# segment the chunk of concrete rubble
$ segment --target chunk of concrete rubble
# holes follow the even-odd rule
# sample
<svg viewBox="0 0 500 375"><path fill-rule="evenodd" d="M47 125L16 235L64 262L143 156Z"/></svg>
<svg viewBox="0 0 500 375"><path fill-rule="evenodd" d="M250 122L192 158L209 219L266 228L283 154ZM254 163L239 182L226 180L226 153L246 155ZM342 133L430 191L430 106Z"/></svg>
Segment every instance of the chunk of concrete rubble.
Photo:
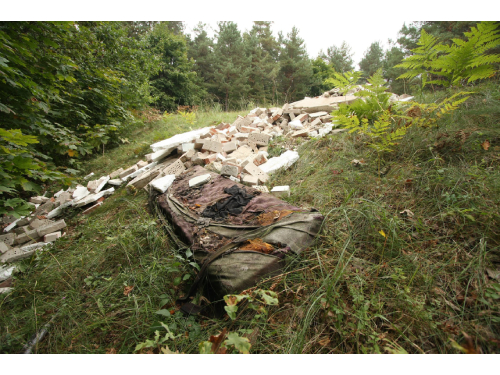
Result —
<svg viewBox="0 0 500 375"><path fill-rule="evenodd" d="M200 186L210 181L211 177L211 175L210 174L206 174L204 175L198 176L193 178L189 180L189 187L195 187Z"/></svg>
<svg viewBox="0 0 500 375"><path fill-rule="evenodd" d="M66 227L66 224L64 220L58 220L60 221L53 222L41 227L36 230L39 237L43 237L47 234L55 232Z"/></svg>
<svg viewBox="0 0 500 375"><path fill-rule="evenodd" d="M259 146L267 146L271 137L269 134L261 133L251 133L248 138L248 142L252 142Z"/></svg>
<svg viewBox="0 0 500 375"><path fill-rule="evenodd" d="M141 168L136 170L136 171L122 178L122 180L127 181L135 179L138 176L153 169L159 163L156 161L153 162Z"/></svg>
<svg viewBox="0 0 500 375"><path fill-rule="evenodd" d="M33 230L29 230L24 233L20 234L16 236L14 244L18 245L21 244L28 242L32 240L36 241L37 240L41 237L39 234L37 229Z"/></svg>
<svg viewBox="0 0 500 375"><path fill-rule="evenodd" d="M74 204L74 200L72 200L66 202L60 206L49 212L46 216L49 219L51 219L63 213L66 208Z"/></svg>
<svg viewBox="0 0 500 375"><path fill-rule="evenodd" d="M97 203L88 208L83 211L82 212L83 215L86 215L92 212L101 206L104 202L102 201L98 201Z"/></svg>
<svg viewBox="0 0 500 375"><path fill-rule="evenodd" d="M123 168L118 168L120 169L116 170L109 175L110 179L114 179L120 175L124 170Z"/></svg>
<svg viewBox="0 0 500 375"><path fill-rule="evenodd" d="M255 177L257 177L260 182L265 183L269 180L269 177L267 173L266 173L254 164L250 163L246 165L245 164L244 171L251 175Z"/></svg>
<svg viewBox="0 0 500 375"><path fill-rule="evenodd" d="M30 198L30 202L36 204L41 204L47 201L49 198L41 196L35 196L37 197L32 197Z"/></svg>
<svg viewBox="0 0 500 375"><path fill-rule="evenodd" d="M2 287L4 288L0 288L0 294L6 294L11 292L15 289L12 287Z"/></svg>
<svg viewBox="0 0 500 375"><path fill-rule="evenodd" d="M15 235L14 233L7 233L9 234L1 235L0 238L0 242L2 242L10 246L14 243Z"/></svg>
<svg viewBox="0 0 500 375"><path fill-rule="evenodd" d="M149 164L148 161L144 161L142 160L138 162L137 161L136 165L139 169Z"/></svg>
<svg viewBox="0 0 500 375"><path fill-rule="evenodd" d="M213 171L217 173L220 173L223 165L222 164L222 163L216 161L216 162L211 163L206 166L206 168Z"/></svg>
<svg viewBox="0 0 500 375"><path fill-rule="evenodd" d="M156 152L155 152L150 156L148 161L151 162L156 162L161 160L165 158L170 155L172 151L169 149L165 150L160 150Z"/></svg>
<svg viewBox="0 0 500 375"><path fill-rule="evenodd" d="M4 242L0 242L0 254L2 254L6 252L12 248Z"/></svg>
<svg viewBox="0 0 500 375"><path fill-rule="evenodd" d="M163 193L171 186L174 181L176 177L174 174L170 174L172 175L167 175L155 180L151 182L151 186L156 190L161 193Z"/></svg>
<svg viewBox="0 0 500 375"><path fill-rule="evenodd" d="M323 116L327 116L328 114L328 112L322 111L319 112L311 113L309 115L310 118L318 118Z"/></svg>
<svg viewBox="0 0 500 375"><path fill-rule="evenodd" d="M35 219L30 223L29 228L29 229L33 230L48 224L52 222L51 220L47 219Z"/></svg>
<svg viewBox="0 0 500 375"><path fill-rule="evenodd" d="M253 186L253 188L257 190L262 192L263 193L269 193L269 191L267 187L265 186Z"/></svg>
<svg viewBox="0 0 500 375"><path fill-rule="evenodd" d="M90 195L90 192L86 187L82 186L77 186L75 190L72 195L73 201L76 202L77 202L87 196Z"/></svg>
<svg viewBox="0 0 500 375"><path fill-rule="evenodd" d="M172 163L162 170L162 175L174 175L179 176L186 168L180 159L179 159Z"/></svg>
<svg viewBox="0 0 500 375"><path fill-rule="evenodd" d="M226 165L223 165L221 169L220 174L224 176L230 176L237 177L239 173L239 170L237 166L231 165Z"/></svg>
<svg viewBox="0 0 500 375"><path fill-rule="evenodd" d="M94 172L91 172L91 173L84 177L83 179L85 180L93 176L94 176Z"/></svg>
<svg viewBox="0 0 500 375"><path fill-rule="evenodd" d="M1 266L0 269L0 282L1 282L10 278L13 274L17 267L15 266Z"/></svg>
<svg viewBox="0 0 500 375"><path fill-rule="evenodd" d="M96 194L92 194L82 199L73 205L76 207L81 207L87 205L96 201L102 197L107 196L112 194L116 190L112 187L110 188L102 191Z"/></svg>
<svg viewBox="0 0 500 375"><path fill-rule="evenodd" d="M62 188L61 190L57 192L54 194L54 198L58 198L61 194L65 192Z"/></svg>
<svg viewBox="0 0 500 375"><path fill-rule="evenodd" d="M257 176L253 176L249 174L245 174L241 181L244 185L251 186L253 187L257 185L259 181Z"/></svg>
<svg viewBox="0 0 500 375"><path fill-rule="evenodd" d="M202 135L206 135L213 127L205 127L207 128L197 129L189 132L178 134L172 137L153 144L150 146L154 153L160 150L170 150L170 152L174 151L180 144L184 143L188 143L198 138L202 138Z"/></svg>
<svg viewBox="0 0 500 375"><path fill-rule="evenodd" d="M123 179L135 172L139 169L136 165L133 166L119 173L118 177L121 179Z"/></svg>
<svg viewBox="0 0 500 375"><path fill-rule="evenodd" d="M59 195L56 200L60 205L62 205L72 200L72 193L65 191Z"/></svg>
<svg viewBox="0 0 500 375"><path fill-rule="evenodd" d="M266 173L271 174L281 169L287 169L296 162L299 158L298 152L294 151L288 150L278 157L274 157L270 159L264 164L260 165L260 169Z"/></svg>
<svg viewBox="0 0 500 375"><path fill-rule="evenodd" d="M140 189L144 187L150 182L158 176L161 172L162 171L158 168L154 168L154 169L141 174L127 184L127 187L132 186L137 189Z"/></svg>
<svg viewBox="0 0 500 375"><path fill-rule="evenodd" d="M184 153L180 158L181 162L186 162L192 159L196 153L195 149L191 149Z"/></svg>
<svg viewBox="0 0 500 375"><path fill-rule="evenodd" d="M57 231L57 232L50 233L44 236L43 241L46 243L53 242L57 239L61 237L61 231Z"/></svg>
<svg viewBox="0 0 500 375"><path fill-rule="evenodd" d="M346 96L330 97L305 98L302 100L292 103L290 103L290 107L296 110L303 111L307 113L313 113L321 111L325 111L329 113L338 108L339 104L345 103L349 104L360 98L351 94Z"/></svg>
<svg viewBox="0 0 500 375"><path fill-rule="evenodd" d="M290 195L290 188L287 184L286 186L276 186L272 188L271 193L277 197L281 197L285 196L289 197Z"/></svg>
<svg viewBox="0 0 500 375"><path fill-rule="evenodd" d="M309 130L305 129L303 130L299 130L291 134L293 135L290 135L294 138L301 137L308 137Z"/></svg>
<svg viewBox="0 0 500 375"><path fill-rule="evenodd" d="M288 123L288 125L291 129L296 130L301 130L305 127L304 126L301 121L300 121L296 119Z"/></svg>
<svg viewBox="0 0 500 375"><path fill-rule="evenodd" d="M4 232L8 232L14 228L15 228L18 222L23 218L24 218L24 216L22 217L18 219L17 219L10 224L5 228L4 227Z"/></svg>
<svg viewBox="0 0 500 375"><path fill-rule="evenodd" d="M107 182L109 185L116 186L121 186L124 182L123 180L119 179L111 179Z"/></svg>

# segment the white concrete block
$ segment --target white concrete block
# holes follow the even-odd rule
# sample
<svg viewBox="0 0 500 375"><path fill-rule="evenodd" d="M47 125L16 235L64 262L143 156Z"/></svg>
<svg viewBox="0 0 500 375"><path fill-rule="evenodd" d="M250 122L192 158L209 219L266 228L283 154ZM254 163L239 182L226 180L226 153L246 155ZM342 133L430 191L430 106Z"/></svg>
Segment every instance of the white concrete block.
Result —
<svg viewBox="0 0 500 375"><path fill-rule="evenodd" d="M162 177L151 182L151 185L153 188L161 193L163 193L171 186L174 181L176 177L175 175L167 175L163 177Z"/></svg>
<svg viewBox="0 0 500 375"><path fill-rule="evenodd" d="M270 159L265 163L259 166L261 170L268 174L271 174L281 169L286 169L296 162L299 158L298 152L289 150L284 153L278 157L274 157Z"/></svg>
<svg viewBox="0 0 500 375"><path fill-rule="evenodd" d="M290 188L287 184L286 186L276 186L272 188L271 193L272 194L278 197L288 196L289 198L290 194Z"/></svg>
<svg viewBox="0 0 500 375"><path fill-rule="evenodd" d="M189 180L189 187L194 187L202 185L210 181L211 177L211 175L210 174L206 174L204 175L198 176L193 178Z"/></svg>
<svg viewBox="0 0 500 375"><path fill-rule="evenodd" d="M53 242L57 239L61 237L62 232L61 231L57 231L57 232L50 233L45 235L44 238L44 242L46 243Z"/></svg>

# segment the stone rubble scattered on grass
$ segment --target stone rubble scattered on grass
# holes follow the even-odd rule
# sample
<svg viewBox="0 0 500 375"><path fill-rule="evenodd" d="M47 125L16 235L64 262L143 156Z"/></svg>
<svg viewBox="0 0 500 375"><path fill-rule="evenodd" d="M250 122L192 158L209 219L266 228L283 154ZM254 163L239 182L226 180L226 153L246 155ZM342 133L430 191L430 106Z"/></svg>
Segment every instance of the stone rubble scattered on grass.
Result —
<svg viewBox="0 0 500 375"><path fill-rule="evenodd" d="M358 98L350 95L360 89L356 88L345 97L339 96L338 90L331 90L318 98L307 98L298 102L286 104L280 108L254 108L246 117L238 116L233 123L221 123L215 126L190 131L150 145L152 152L146 158L127 168L120 168L96 180L89 181L86 186L79 185L74 188L59 191L51 198L44 195L32 197L29 203L35 206L35 211L29 216L18 219L5 215L1 218L4 224L8 224L4 230L7 234L0 236L0 260L10 262L28 257L39 249L63 235L61 231L66 225L64 220L55 221L49 220L62 214L70 206L77 208L87 206L80 212L87 214L95 210L103 204L104 197L114 193L114 187L104 190L106 186L120 186L126 182L129 187L151 189L164 193L170 187L177 176L194 165L201 165L210 170L217 172L233 181L250 186L264 193L269 193L267 187L263 185L269 180L269 175L279 170L288 168L300 158L296 150L288 150L278 157L269 158L267 145L275 137L282 136L288 138L302 137L307 138L315 137L319 138L331 133L335 134L345 129L334 129L333 117L328 114L342 102L349 102ZM189 187L198 187L210 181L212 177L208 174L189 179ZM289 194L289 190L279 190L287 187L276 187L270 192L275 194ZM393 100L411 100L411 97L398 97L394 96ZM82 179L90 179L94 175L93 171Z"/></svg>

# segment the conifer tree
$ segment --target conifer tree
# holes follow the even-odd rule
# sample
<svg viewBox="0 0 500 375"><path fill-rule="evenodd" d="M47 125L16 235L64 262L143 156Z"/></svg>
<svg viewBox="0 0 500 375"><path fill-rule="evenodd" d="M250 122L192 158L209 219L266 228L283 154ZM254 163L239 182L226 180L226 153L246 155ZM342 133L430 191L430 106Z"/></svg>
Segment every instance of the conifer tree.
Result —
<svg viewBox="0 0 500 375"><path fill-rule="evenodd" d="M281 101L287 102L291 102L302 99L309 93L310 85L312 81L312 66L305 47L304 40L299 37L297 28L293 27L291 32L287 34L286 39L280 32L279 39L281 43L281 49L279 57L280 67L280 75Z"/></svg>
<svg viewBox="0 0 500 375"><path fill-rule="evenodd" d="M241 35L235 22L218 22L217 41L215 45L214 56L214 82L213 91L224 105L226 112L232 107L236 107L236 103L240 100L245 99L251 87L249 86L250 64L249 60L246 55Z"/></svg>
<svg viewBox="0 0 500 375"><path fill-rule="evenodd" d="M197 75L203 88L208 89L213 82L214 68L213 70L214 56L214 43L213 39L209 37L206 28L206 24L200 23L194 28L195 36L192 40L188 36L188 58L194 60L194 69L197 73Z"/></svg>
<svg viewBox="0 0 500 375"><path fill-rule="evenodd" d="M344 41L343 41L340 47L334 46L328 47L326 55L320 51L320 56L330 64L337 72L342 73L353 70L354 69L353 60L353 55L351 47Z"/></svg>
<svg viewBox="0 0 500 375"><path fill-rule="evenodd" d="M384 53L382 48L379 42L372 43L367 51L365 51L363 59L359 63L360 68L364 73L364 78L366 79L374 74L378 70L383 67L383 61Z"/></svg>
<svg viewBox="0 0 500 375"><path fill-rule="evenodd" d="M244 41L246 54L251 64L251 68L249 78L249 83L251 87L249 94L251 99L263 105L272 101L276 91L277 76L279 71L279 65L272 55L277 55L277 43L269 29L271 22L257 21L252 28L249 33L245 33L243 37Z"/></svg>

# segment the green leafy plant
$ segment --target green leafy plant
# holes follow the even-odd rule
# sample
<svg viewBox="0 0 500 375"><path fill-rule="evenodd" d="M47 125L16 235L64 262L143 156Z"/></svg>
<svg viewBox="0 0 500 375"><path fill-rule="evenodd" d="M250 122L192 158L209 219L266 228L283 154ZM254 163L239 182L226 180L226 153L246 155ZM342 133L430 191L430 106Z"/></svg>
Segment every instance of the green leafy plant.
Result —
<svg viewBox="0 0 500 375"><path fill-rule="evenodd" d="M380 114L387 110L390 104L389 101L391 94L387 92L387 89L383 75L382 69L378 69L368 80L368 84L362 86L363 90L356 92L354 95L363 99L357 100L350 104L344 103L340 105L338 110L334 111L332 115L337 116L342 115L346 116L355 115L360 119L365 118L371 121L377 119Z"/></svg>
<svg viewBox="0 0 500 375"><path fill-rule="evenodd" d="M40 182L57 180L62 182L69 183L70 178L59 172L49 169L46 163L39 160L42 156L34 151L31 146L39 142L37 138L33 136L23 134L21 130L17 129L0 129L0 214L10 214L17 218L22 215L27 216L33 207L26 202L21 196L25 192L32 192L37 193L41 191Z"/></svg>
<svg viewBox="0 0 500 375"><path fill-rule="evenodd" d="M225 309L229 316L233 321L237 319L236 313L240 310L240 315L246 307L256 312L252 320L253 323L267 316L267 311L265 306L271 306L278 305L279 301L276 293L272 291L268 290L257 289L247 294L231 295L223 296L226 303ZM239 336L237 332L231 332L227 334L227 339L222 344L222 340L225 338L226 332L225 330L217 337L211 337L211 341L204 341L199 344L199 350L201 354L206 354L218 352L226 352L228 347L234 347L240 354L248 354L251 347L251 344L248 338ZM245 307L239 310L245 301ZM213 344L218 341L218 344Z"/></svg>
<svg viewBox="0 0 500 375"><path fill-rule="evenodd" d="M359 71L355 71L351 70L353 71L349 71L342 73L334 72L332 77L325 80L325 84L331 85L338 88L341 93L346 96L349 91L356 85L358 81L362 76L363 72Z"/></svg>
<svg viewBox="0 0 500 375"><path fill-rule="evenodd" d="M398 115L399 119L404 120L409 127L413 125L426 128L436 126L439 120L445 116L450 114L459 108L461 104L465 102L470 96L463 96L471 93L469 92L459 92L447 98L446 98L439 103L425 103L411 102L411 106L403 113L405 114Z"/></svg>
<svg viewBox="0 0 500 375"><path fill-rule="evenodd" d="M140 351L144 349L156 349L164 354L168 354L172 353L168 347L169 346L162 347L163 344L170 340L174 340L183 335L181 334L177 335L177 336L173 334L167 325L161 322L160 321L161 326L167 331L165 336L161 336L160 331L156 329L154 339L150 340L149 339L137 344L134 351L136 352Z"/></svg>
<svg viewBox="0 0 500 375"><path fill-rule="evenodd" d="M377 152L379 174L380 172L380 163L382 155L385 153L394 151L394 146L398 144L397 142L406 134L407 126L395 127L390 114L388 111L384 111L379 117L379 119L370 124L367 118L362 118L361 120L355 115L348 117L344 115L339 115L339 120L349 131L349 133L357 133L369 137L368 146Z"/></svg>
<svg viewBox="0 0 500 375"><path fill-rule="evenodd" d="M400 75L397 79L410 79L421 76L421 89L430 84L435 84L447 86L458 85L492 77L497 71L494 65L500 63L500 55L487 53L500 44L500 37L497 22L480 22L468 32L463 33L467 40L454 39L451 45L441 44L439 40L422 29L417 48L411 50L413 54L394 67L408 69L408 71ZM437 80L436 77L443 77Z"/></svg>

